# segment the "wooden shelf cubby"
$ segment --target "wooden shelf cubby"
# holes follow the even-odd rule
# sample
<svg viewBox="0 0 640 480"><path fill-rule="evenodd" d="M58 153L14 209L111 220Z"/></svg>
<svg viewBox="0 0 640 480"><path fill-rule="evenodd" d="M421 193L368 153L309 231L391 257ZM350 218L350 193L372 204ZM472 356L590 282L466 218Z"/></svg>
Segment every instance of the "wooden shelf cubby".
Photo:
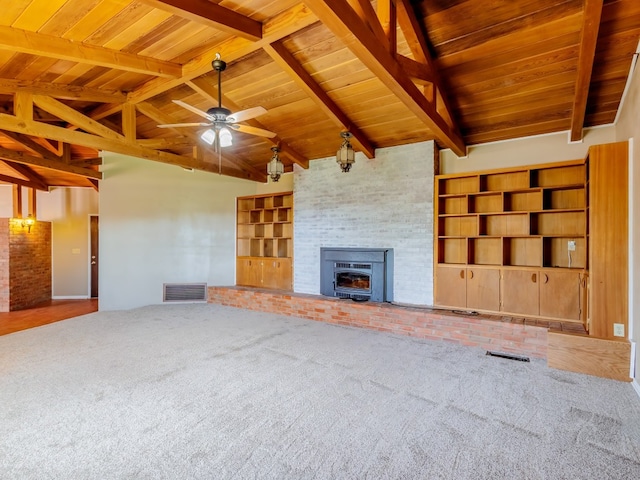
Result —
<svg viewBox="0 0 640 480"><path fill-rule="evenodd" d="M565 271L577 289L587 269L588 221L588 196L587 171L584 159L543 165L460 174L440 175L436 177L436 230L435 257L437 262L435 292L437 305L461 308L485 308L493 304L494 310L510 313L521 313L518 301L505 303L502 297L505 292L535 292L536 300L527 299L536 307L524 308L528 315L564 319L567 309L560 297L556 302L565 309L553 312L553 302L547 301L552 293L542 288L541 279L558 278L553 272ZM467 287L467 295L459 295L455 301L450 297L445 283L453 279ZM468 289L482 284L479 279L486 280L497 297L480 301L481 295ZM571 310L570 321L584 321L584 308L576 303ZM538 308L538 293L545 290L545 308ZM584 298L581 290L570 298ZM437 277L447 279L443 284Z"/></svg>
<svg viewBox="0 0 640 480"><path fill-rule="evenodd" d="M237 211L236 234L237 242L236 281L237 285L292 290L293 223L293 192L279 193L241 197L237 198Z"/></svg>

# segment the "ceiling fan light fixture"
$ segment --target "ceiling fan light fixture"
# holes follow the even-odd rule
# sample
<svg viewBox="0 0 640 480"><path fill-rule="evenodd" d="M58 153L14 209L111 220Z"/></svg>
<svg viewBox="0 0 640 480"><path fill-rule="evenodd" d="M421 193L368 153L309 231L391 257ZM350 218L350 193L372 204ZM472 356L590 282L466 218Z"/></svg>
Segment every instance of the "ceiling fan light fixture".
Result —
<svg viewBox="0 0 640 480"><path fill-rule="evenodd" d="M201 134L201 139L206 143L209 145L213 145L215 141L216 135L215 131L210 128L206 130Z"/></svg>
<svg viewBox="0 0 640 480"><path fill-rule="evenodd" d="M350 169L353 163L355 163L355 152L349 141L352 136L351 132L345 131L340 133L343 140L341 145L337 152L336 156L336 160L340 165L342 172L347 173Z"/></svg>
<svg viewBox="0 0 640 480"><path fill-rule="evenodd" d="M284 165L280 160L278 154L280 150L276 145L270 149L274 152L270 161L267 165L267 172L269 176L273 182L278 182L281 176L284 172Z"/></svg>
<svg viewBox="0 0 640 480"><path fill-rule="evenodd" d="M231 132L228 128L224 127L222 127L219 131L219 137L220 147L227 147L232 146L233 141Z"/></svg>

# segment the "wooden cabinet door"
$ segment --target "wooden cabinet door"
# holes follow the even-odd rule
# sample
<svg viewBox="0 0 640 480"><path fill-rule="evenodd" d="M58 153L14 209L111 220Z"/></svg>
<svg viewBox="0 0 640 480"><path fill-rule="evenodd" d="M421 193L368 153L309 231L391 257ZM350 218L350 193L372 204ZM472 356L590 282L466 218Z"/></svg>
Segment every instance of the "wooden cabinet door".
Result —
<svg viewBox="0 0 640 480"><path fill-rule="evenodd" d="M260 287L262 279L262 259L250 258L237 258L236 267L236 284L240 286L245 286Z"/></svg>
<svg viewBox="0 0 640 480"><path fill-rule="evenodd" d="M468 268L466 285L467 289L467 309L473 309L495 311L500 311L500 269L493 269Z"/></svg>
<svg viewBox="0 0 640 480"><path fill-rule="evenodd" d="M563 319L576 320L583 320L583 308L584 290L586 285L581 272L569 271L552 271L546 270L540 272L540 281L539 285L540 299L539 307L541 316Z"/></svg>
<svg viewBox="0 0 640 480"><path fill-rule="evenodd" d="M438 265L436 268L436 281L435 304L440 306L466 308L466 268L463 266L450 266Z"/></svg>
<svg viewBox="0 0 640 480"><path fill-rule="evenodd" d="M292 279L291 258L263 258L262 285L265 288L269 288L283 290L292 290Z"/></svg>
<svg viewBox="0 0 640 480"><path fill-rule="evenodd" d="M501 311L508 313L527 315L539 315L539 272L528 270L503 270L501 290L502 298Z"/></svg>

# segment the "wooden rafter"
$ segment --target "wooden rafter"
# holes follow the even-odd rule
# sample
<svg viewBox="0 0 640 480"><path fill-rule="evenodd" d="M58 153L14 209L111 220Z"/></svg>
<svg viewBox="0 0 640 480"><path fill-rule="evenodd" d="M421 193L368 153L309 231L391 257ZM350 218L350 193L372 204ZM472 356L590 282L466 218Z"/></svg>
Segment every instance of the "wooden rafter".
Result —
<svg viewBox="0 0 640 480"><path fill-rule="evenodd" d="M603 5L603 0L585 0L580 44L579 50L577 76L576 81L572 107L570 141L577 141L581 140L589 91L599 29Z"/></svg>
<svg viewBox="0 0 640 480"><path fill-rule="evenodd" d="M371 31L366 24L356 14L346 0L307 0L306 4L331 31L411 110L433 133L436 138L444 145L449 148L457 155L462 156L466 155L466 146L457 128L453 125L449 125L443 116L437 110L435 101L426 98L419 90L408 75L404 72L396 59ZM377 18L370 21L378 21Z"/></svg>
<svg viewBox="0 0 640 480"><path fill-rule="evenodd" d="M459 135L458 129L453 120L452 109L446 93L442 86L442 82L439 77L438 71L432 58L423 29L417 19L412 5L410 0L395 0L397 11L397 17L399 25L418 64L426 66L431 78L431 88L426 90L432 94L432 101L435 105L437 113L446 121L453 131ZM404 67L409 69L411 65L407 62L403 62ZM418 73L412 77L421 78Z"/></svg>
<svg viewBox="0 0 640 480"><path fill-rule="evenodd" d="M67 164L63 162L37 157L21 152L0 147L0 159L7 160L22 164L44 167L86 177L101 179L103 175L98 171ZM0 114L4 123L9 115ZM24 123L21 127L15 129L19 131L28 127ZM44 126L48 127L63 130L59 127ZM18 119L15 119L17 124L21 123Z"/></svg>
<svg viewBox="0 0 640 480"><path fill-rule="evenodd" d="M26 31L0 25L0 49L60 59L119 70L140 73L155 76L173 78L180 77L182 70L181 65L174 63L155 59L72 41L57 37Z"/></svg>
<svg viewBox="0 0 640 480"><path fill-rule="evenodd" d="M15 142L30 150L34 153L43 157L44 158L48 158L52 160L61 160L58 156L49 149L45 147L33 139L22 134L14 132L0 130L0 135L10 139Z"/></svg>
<svg viewBox="0 0 640 480"><path fill-rule="evenodd" d="M248 17L244 16L210 1L206 0L143 0L143 2L153 7L167 11L175 15L245 38L252 41L259 40L262 36L262 24Z"/></svg>
<svg viewBox="0 0 640 480"><path fill-rule="evenodd" d="M31 185L30 184L31 188L35 188L41 190L48 190L48 185L42 177L32 170L29 166L22 164L4 160L4 163L17 173L25 177Z"/></svg>
<svg viewBox="0 0 640 480"><path fill-rule="evenodd" d="M303 168L307 169L309 165L309 160L303 156L276 135L275 137L264 139L275 145L279 146L281 153L285 155ZM218 89L213 85L204 77L200 77L186 83L190 87L203 96L213 102L217 101ZM237 111L241 110L238 105L229 100L225 95L222 95L222 104L233 111ZM248 124L260 128L269 130L266 126L262 125L258 120L253 119L246 122Z"/></svg>
<svg viewBox="0 0 640 480"><path fill-rule="evenodd" d="M0 94L12 94L18 91L24 91L32 94L49 96L60 99L85 101L92 102L124 103L126 100L126 94L117 90L105 90L88 87L84 87L41 82L34 81L5 79L0 79Z"/></svg>
<svg viewBox="0 0 640 480"><path fill-rule="evenodd" d="M48 191L48 188L40 188L40 186L31 181L18 178L9 176L8 175L0 174L0 181L16 185L35 189L37 190Z"/></svg>
<svg viewBox="0 0 640 480"><path fill-rule="evenodd" d="M354 143L358 145L360 150L369 158L374 158L375 154L375 148L366 136L348 117L286 48L280 40L264 47L264 49L272 58L298 85L303 90L312 98L324 113L333 121L343 129L349 130L353 136Z"/></svg>

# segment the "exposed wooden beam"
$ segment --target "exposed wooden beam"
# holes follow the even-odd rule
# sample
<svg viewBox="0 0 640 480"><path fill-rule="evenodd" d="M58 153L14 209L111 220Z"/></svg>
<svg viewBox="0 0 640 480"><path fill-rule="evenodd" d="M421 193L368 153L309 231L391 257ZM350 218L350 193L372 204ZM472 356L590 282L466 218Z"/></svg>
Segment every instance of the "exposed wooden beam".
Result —
<svg viewBox="0 0 640 480"><path fill-rule="evenodd" d="M22 189L20 184L14 184L12 189L13 195L13 218L22 218L22 212L23 214L22 205Z"/></svg>
<svg viewBox="0 0 640 480"><path fill-rule="evenodd" d="M0 25L0 49L53 58L125 71L145 74L157 77L177 78L182 75L182 67L178 64L104 48L61 38L18 29Z"/></svg>
<svg viewBox="0 0 640 480"><path fill-rule="evenodd" d="M570 137L571 141L578 141L582 139L582 135L591 78L603 5L603 0L585 0L580 44L579 50L577 76L576 81L574 98L572 108Z"/></svg>
<svg viewBox="0 0 640 480"><path fill-rule="evenodd" d="M264 139L274 145L279 146L281 153L285 155L295 163L301 166L302 168L307 169L309 165L309 160L298 152L276 135L275 137ZM189 86L204 97L214 102L217 101L218 89L204 77L200 77L186 83ZM222 102L226 107L233 111L237 111L241 110L238 105L233 102L224 95L222 95ZM260 128L270 130L257 120L253 119L244 123Z"/></svg>
<svg viewBox="0 0 640 480"><path fill-rule="evenodd" d="M454 120L453 111L447 94L443 87L438 70L432 58L427 41L421 25L417 18L413 7L410 0L394 0L397 8L397 16L398 22L403 33L414 56L418 62L424 64L430 72L431 79L427 89L431 93L433 102L438 113L447 123L451 129L456 135L460 135L458 128ZM401 61L405 67L409 67L406 62Z"/></svg>
<svg viewBox="0 0 640 480"><path fill-rule="evenodd" d="M425 64L401 55L396 55L396 59L406 73L418 83L426 84L433 83L434 78L432 70Z"/></svg>
<svg viewBox="0 0 640 480"><path fill-rule="evenodd" d="M25 177L31 184L34 188L41 190L48 190L49 185L45 181L42 177L35 172L28 166L23 164L12 162L13 161L4 160L4 163L17 173Z"/></svg>
<svg viewBox="0 0 640 480"><path fill-rule="evenodd" d="M48 188L45 189L41 188L37 185L30 181L19 178L12 177L4 174L0 174L0 181L2 182L9 183L15 185L41 190L48 191Z"/></svg>
<svg viewBox="0 0 640 480"><path fill-rule="evenodd" d="M0 147L0 159L7 160L26 165L31 165L63 171L69 173L86 177L102 179L101 173L97 171L72 165L69 165L60 161L55 161L34 156L21 152ZM4 123L2 118L0 119L0 123ZM3 118L8 116L0 114ZM59 127L51 127L63 130ZM21 128L25 128L24 124Z"/></svg>
<svg viewBox="0 0 640 480"><path fill-rule="evenodd" d="M34 153L46 158L53 160L60 160L60 158L49 149L48 149L33 139L22 134L10 131L0 130L0 135L8 138L17 143L30 150Z"/></svg>
<svg viewBox="0 0 640 480"><path fill-rule="evenodd" d="M346 129L350 131L353 136L353 140L364 154L369 158L374 158L375 154L375 148L366 136L348 117L286 48L280 40L264 47L264 49L272 58L296 83L303 90L312 98L323 112L342 129Z"/></svg>
<svg viewBox="0 0 640 480"><path fill-rule="evenodd" d="M39 107L81 129L97 135L116 140L124 140L124 136L79 112L57 100L52 98L39 95L34 95L33 100Z"/></svg>
<svg viewBox="0 0 640 480"><path fill-rule="evenodd" d="M194 22L206 25L247 39L252 41L259 40L262 36L262 24L257 21L214 3L207 0L141 0L145 3L155 8L161 9Z"/></svg>
<svg viewBox="0 0 640 480"><path fill-rule="evenodd" d="M372 32L364 22L360 20L346 0L306 0L306 4L333 33L432 131L435 138L459 156L466 156L466 145L456 127L450 126L444 118L438 113L435 103L424 96L404 71L398 62Z"/></svg>
<svg viewBox="0 0 640 480"><path fill-rule="evenodd" d="M389 50L391 46L388 42L389 39L378 17L370 0L348 0L350 5L362 21L366 23L371 31L378 39L383 44L385 44ZM395 43L393 47L395 48Z"/></svg>
<svg viewBox="0 0 640 480"><path fill-rule="evenodd" d="M33 94L50 96L59 99L84 101L91 102L114 103L124 103L126 100L126 96L123 92L116 90L107 90L71 85L60 85L52 83L23 80L17 80L0 78L0 94L12 94L18 91L23 91Z"/></svg>
<svg viewBox="0 0 640 480"><path fill-rule="evenodd" d="M392 55L395 55L397 50L397 12L394 0L378 0L376 12L389 46L389 50Z"/></svg>

